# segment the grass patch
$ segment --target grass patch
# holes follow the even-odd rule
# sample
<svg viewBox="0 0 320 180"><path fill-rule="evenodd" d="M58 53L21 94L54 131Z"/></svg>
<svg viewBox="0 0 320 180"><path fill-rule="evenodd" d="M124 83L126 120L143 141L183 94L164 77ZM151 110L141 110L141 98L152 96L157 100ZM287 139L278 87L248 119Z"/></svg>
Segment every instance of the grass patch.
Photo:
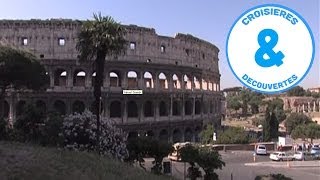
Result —
<svg viewBox="0 0 320 180"><path fill-rule="evenodd" d="M57 180L55 179L64 180L97 180L130 179L134 180L135 179L139 180L144 179L169 179L169 177L161 176L157 176L144 171L113 159L99 156L93 153L77 152L55 149L57 148L49 148L28 144L5 142L1 141L0 144L0 175L1 179L14 180Z"/></svg>

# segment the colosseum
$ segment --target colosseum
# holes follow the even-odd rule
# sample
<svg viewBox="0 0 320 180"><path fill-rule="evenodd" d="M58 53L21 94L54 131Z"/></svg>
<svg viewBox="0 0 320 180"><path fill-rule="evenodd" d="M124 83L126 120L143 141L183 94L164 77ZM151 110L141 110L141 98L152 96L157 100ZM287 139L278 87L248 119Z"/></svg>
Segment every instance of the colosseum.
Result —
<svg viewBox="0 0 320 180"><path fill-rule="evenodd" d="M218 65L218 56L219 50L215 45L188 34L179 33L172 37L157 35L154 28L147 28L134 25L124 25L127 31L125 37L128 43L125 55L106 60L105 71L105 78L103 86L101 102L101 116L113 120L131 136L152 136L159 139L172 142L187 141L199 141L199 133L205 123L212 122L216 127L220 126L221 108L220 75ZM14 122L15 118L20 115L24 107L29 103L36 105L46 111L57 111L64 115L93 108L93 82L95 78L95 73L92 62L79 62L76 48L77 34L81 27L82 21L62 19L53 19L49 20L0 20L0 37L1 41L19 48L25 49L36 55L45 67L50 78L50 87L44 92L37 93L12 91L7 93L5 100L5 113L10 122ZM126 94L124 90L138 90L136 94Z"/></svg>

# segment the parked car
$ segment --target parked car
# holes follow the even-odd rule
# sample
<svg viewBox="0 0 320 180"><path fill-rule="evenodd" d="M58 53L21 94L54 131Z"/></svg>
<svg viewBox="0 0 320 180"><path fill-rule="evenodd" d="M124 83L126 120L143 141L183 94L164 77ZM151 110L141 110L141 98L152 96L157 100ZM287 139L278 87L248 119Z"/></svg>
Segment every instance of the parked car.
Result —
<svg viewBox="0 0 320 180"><path fill-rule="evenodd" d="M299 151L295 152L293 156L294 156L294 160L313 160L314 158L314 157L311 153Z"/></svg>
<svg viewBox="0 0 320 180"><path fill-rule="evenodd" d="M277 161L285 161L290 160L290 161L295 159L294 156L289 154L290 153L282 152L275 152L271 154L270 154L269 158L272 160Z"/></svg>
<svg viewBox="0 0 320 180"><path fill-rule="evenodd" d="M311 154L320 154L320 147L312 147L311 150Z"/></svg>
<svg viewBox="0 0 320 180"><path fill-rule="evenodd" d="M256 154L259 155L267 155L267 149L265 145L258 145L256 148Z"/></svg>

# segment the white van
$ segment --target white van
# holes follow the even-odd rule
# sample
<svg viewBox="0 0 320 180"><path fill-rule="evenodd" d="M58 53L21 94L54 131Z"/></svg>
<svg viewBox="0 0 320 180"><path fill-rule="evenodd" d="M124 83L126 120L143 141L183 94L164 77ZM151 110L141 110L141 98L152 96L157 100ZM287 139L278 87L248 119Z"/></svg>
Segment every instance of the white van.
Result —
<svg viewBox="0 0 320 180"><path fill-rule="evenodd" d="M255 150L257 155L267 155L267 149L265 145L257 145L256 150Z"/></svg>

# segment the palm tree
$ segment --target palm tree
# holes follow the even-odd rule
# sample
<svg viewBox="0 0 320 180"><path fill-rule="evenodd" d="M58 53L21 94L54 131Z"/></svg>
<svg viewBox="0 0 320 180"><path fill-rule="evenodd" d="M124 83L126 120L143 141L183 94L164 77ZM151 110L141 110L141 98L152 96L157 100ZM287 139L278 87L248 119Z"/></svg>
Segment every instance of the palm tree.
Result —
<svg viewBox="0 0 320 180"><path fill-rule="evenodd" d="M78 36L78 40L76 48L80 53L80 60L94 60L94 68L96 72L96 75L94 83L95 111L96 116L97 120L97 136L96 143L98 152L99 152L100 132L100 108L99 104L101 100L101 88L103 84L104 76L104 72L105 62L106 56L111 57L119 55L125 51L126 40L124 38L125 30L123 26L119 23L115 21L112 17L108 16L103 16L99 13L100 14L94 14L94 20L88 20L84 22Z"/></svg>

